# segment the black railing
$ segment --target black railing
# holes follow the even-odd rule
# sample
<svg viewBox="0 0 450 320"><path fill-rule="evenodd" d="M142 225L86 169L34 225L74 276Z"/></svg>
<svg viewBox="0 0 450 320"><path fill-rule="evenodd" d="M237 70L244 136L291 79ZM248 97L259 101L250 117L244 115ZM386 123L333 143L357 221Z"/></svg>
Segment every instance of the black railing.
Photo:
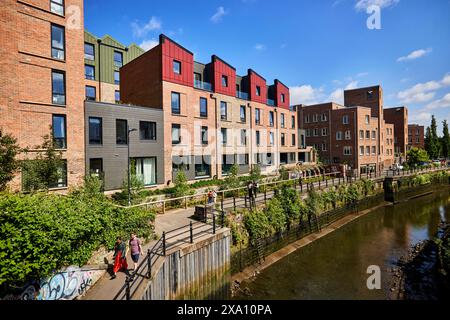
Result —
<svg viewBox="0 0 450 320"><path fill-rule="evenodd" d="M204 220L196 222L190 222L189 224L162 234L161 237L152 248L147 250L146 258L139 264L137 268L132 274L128 274L124 284L112 300L131 300L141 285L144 281L152 278L152 272L159 259L165 257L170 250L184 243L194 243L194 240L208 234L216 234L217 230L225 226L225 212L209 207Z"/></svg>

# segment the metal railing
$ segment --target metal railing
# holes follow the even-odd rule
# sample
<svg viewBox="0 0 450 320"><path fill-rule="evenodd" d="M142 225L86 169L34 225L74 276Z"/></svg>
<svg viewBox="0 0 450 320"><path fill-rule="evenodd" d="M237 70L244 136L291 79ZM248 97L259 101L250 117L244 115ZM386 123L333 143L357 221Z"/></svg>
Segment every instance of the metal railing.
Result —
<svg viewBox="0 0 450 320"><path fill-rule="evenodd" d="M245 92L237 91L236 92L236 96L237 98L245 100L249 100L249 94Z"/></svg>
<svg viewBox="0 0 450 320"><path fill-rule="evenodd" d="M182 244L188 243L193 244L195 239L208 234L216 234L216 232L225 226L225 211L218 211L211 207L208 207L206 212L204 221L191 223L168 232L163 232L162 237L154 244L152 248L147 250L147 254L143 260L132 274L127 274L124 284L112 300L131 300L136 293L142 283L146 280L152 279L152 273L157 262L161 259L165 257L170 250Z"/></svg>
<svg viewBox="0 0 450 320"><path fill-rule="evenodd" d="M271 106L275 106L275 101L272 99L267 99L267 105Z"/></svg>
<svg viewBox="0 0 450 320"><path fill-rule="evenodd" d="M196 80L194 80L194 87L200 89L208 91L212 91L212 84L207 82Z"/></svg>

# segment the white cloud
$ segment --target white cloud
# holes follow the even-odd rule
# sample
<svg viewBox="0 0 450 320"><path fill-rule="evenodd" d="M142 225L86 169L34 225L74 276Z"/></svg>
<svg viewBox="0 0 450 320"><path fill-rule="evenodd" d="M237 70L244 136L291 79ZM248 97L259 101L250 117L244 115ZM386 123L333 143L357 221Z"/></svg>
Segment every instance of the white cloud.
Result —
<svg viewBox="0 0 450 320"><path fill-rule="evenodd" d="M147 51L158 45L159 45L159 41L155 40L156 39L153 39L149 40L144 40L139 46L146 51Z"/></svg>
<svg viewBox="0 0 450 320"><path fill-rule="evenodd" d="M353 80L344 88L339 88L332 92L329 96L327 100L333 102L343 105L344 103L344 90L349 90L357 88L359 82L355 80Z"/></svg>
<svg viewBox="0 0 450 320"><path fill-rule="evenodd" d="M446 74L442 80L437 81L435 80L424 83L420 83L406 90L402 91L397 94L397 98L399 99L401 103L406 104L422 103L432 101L436 95L436 91L446 86L450 86L450 74Z"/></svg>
<svg viewBox="0 0 450 320"><path fill-rule="evenodd" d="M156 17L152 16L148 23L145 24L141 24L137 22L133 22L131 25L133 30L133 35L138 38L142 38L146 36L148 32L161 29L162 25L162 22Z"/></svg>
<svg viewBox="0 0 450 320"><path fill-rule="evenodd" d="M448 93L441 99L439 99L432 102L425 107L426 110L432 110L442 108L446 108L450 107L450 93Z"/></svg>
<svg viewBox="0 0 450 320"><path fill-rule="evenodd" d="M302 104L307 105L311 105L319 103L323 101L324 97L323 88L314 88L310 85L305 85L299 86L290 87L291 104L295 105Z"/></svg>
<svg viewBox="0 0 450 320"><path fill-rule="evenodd" d="M424 123L430 121L431 119L432 114L427 112L410 112L409 121L412 122L419 122Z"/></svg>
<svg viewBox="0 0 450 320"><path fill-rule="evenodd" d="M366 11L368 7L374 5L378 6L382 8L386 8L397 4L401 1L399 0L358 0L354 8L358 11Z"/></svg>
<svg viewBox="0 0 450 320"><path fill-rule="evenodd" d="M254 48L258 51L262 51L266 49L265 45L261 44L256 44Z"/></svg>
<svg viewBox="0 0 450 320"><path fill-rule="evenodd" d="M421 49L411 52L409 55L401 57L397 59L397 62L401 62L414 60L422 57L432 52L432 48L427 48L429 49Z"/></svg>
<svg viewBox="0 0 450 320"><path fill-rule="evenodd" d="M219 6L221 7L218 7L216 13L209 19L214 23L220 23L218 22L222 21L223 17L228 14L228 12L223 6Z"/></svg>

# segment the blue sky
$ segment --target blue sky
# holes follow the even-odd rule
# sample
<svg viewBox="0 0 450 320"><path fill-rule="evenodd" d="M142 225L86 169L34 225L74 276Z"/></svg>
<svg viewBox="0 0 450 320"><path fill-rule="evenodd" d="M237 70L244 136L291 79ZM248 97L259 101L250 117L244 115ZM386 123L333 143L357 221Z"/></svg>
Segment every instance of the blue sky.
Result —
<svg viewBox="0 0 450 320"><path fill-rule="evenodd" d="M157 41L159 33L164 33L192 51L199 62L209 62L212 54L216 54L237 68L238 74L245 75L247 68L252 68L266 78L270 84L276 77L290 87L292 102L310 104L329 101L343 103L343 89L381 84L384 90L385 108L406 105L410 108L410 122L429 125L431 114L435 114L439 122L450 119L450 0L257 0L167 0L163 1L149 0L107 1L85 0L85 28L98 36L109 34L126 45L133 43L149 48ZM370 30L367 26L367 21L371 15L366 12L367 7L374 4L381 8L381 29Z"/></svg>

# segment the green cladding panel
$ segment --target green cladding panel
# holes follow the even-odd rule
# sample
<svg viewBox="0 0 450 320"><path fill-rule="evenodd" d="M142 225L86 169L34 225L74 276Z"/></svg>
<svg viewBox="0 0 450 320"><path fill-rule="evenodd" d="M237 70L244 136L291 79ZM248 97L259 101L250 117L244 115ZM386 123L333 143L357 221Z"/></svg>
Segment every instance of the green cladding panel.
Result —
<svg viewBox="0 0 450 320"><path fill-rule="evenodd" d="M107 35L102 38L98 38L86 30L84 39L86 43L94 45L94 60L85 59L85 64L95 66L95 81L99 81L107 83L114 84L114 72L121 70L114 63L114 51L122 53L123 61L123 65L133 60L146 52L141 48L134 44L127 47L122 44L108 35Z"/></svg>

